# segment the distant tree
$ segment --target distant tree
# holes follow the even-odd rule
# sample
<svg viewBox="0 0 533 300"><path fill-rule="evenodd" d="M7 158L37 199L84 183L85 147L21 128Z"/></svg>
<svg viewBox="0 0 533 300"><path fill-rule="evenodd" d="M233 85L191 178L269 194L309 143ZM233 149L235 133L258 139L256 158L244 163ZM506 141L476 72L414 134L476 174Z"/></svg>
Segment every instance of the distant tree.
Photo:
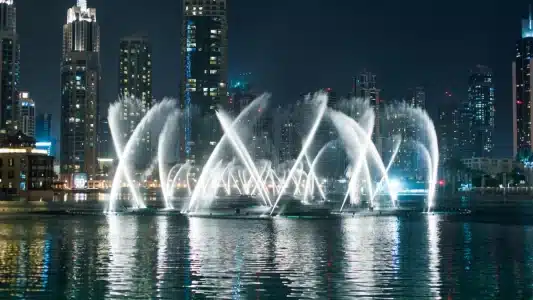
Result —
<svg viewBox="0 0 533 300"><path fill-rule="evenodd" d="M471 171L463 162L460 158L456 157L452 157L452 158L445 162L442 166L446 180L446 182L450 183L451 189L454 194L457 188L457 184L468 182L470 182L471 176Z"/></svg>

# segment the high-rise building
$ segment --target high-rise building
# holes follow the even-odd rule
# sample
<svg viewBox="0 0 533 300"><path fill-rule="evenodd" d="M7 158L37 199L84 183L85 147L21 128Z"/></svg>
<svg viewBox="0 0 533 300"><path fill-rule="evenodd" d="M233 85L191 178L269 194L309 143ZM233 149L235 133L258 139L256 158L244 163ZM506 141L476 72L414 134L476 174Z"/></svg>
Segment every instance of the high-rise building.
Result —
<svg viewBox="0 0 533 300"><path fill-rule="evenodd" d="M468 131L469 135L468 140L469 146L467 155L471 157L491 157L494 148L493 133L494 135L495 103L494 84L492 80L492 71L488 67L479 65L471 71L468 84L468 103L466 107L470 119L468 122Z"/></svg>
<svg viewBox="0 0 533 300"><path fill-rule="evenodd" d="M532 128L533 117L531 112L533 103L533 82L530 77L531 75L531 57L533 54L533 20L530 7L529 18L522 20L522 32L521 37L516 44L516 53L514 62L512 64L513 104L513 155L515 156L519 151L526 150L531 150L533 146L533 126Z"/></svg>
<svg viewBox="0 0 533 300"><path fill-rule="evenodd" d="M20 74L20 50L16 26L16 8L13 0L0 0L0 42L1 48L0 57L2 68L0 68L0 129L15 130L19 129L18 122L19 118L17 110L18 89Z"/></svg>
<svg viewBox="0 0 533 300"><path fill-rule="evenodd" d="M110 132L109 123L107 118L101 117L99 126L98 145L98 158L111 158L115 157L113 149L111 133Z"/></svg>
<svg viewBox="0 0 533 300"><path fill-rule="evenodd" d="M422 86L417 86L417 87L409 89L405 99L404 100L406 103L415 107L419 107L424 109L426 105L426 95L425 88Z"/></svg>
<svg viewBox="0 0 533 300"><path fill-rule="evenodd" d="M231 81L229 92L230 92L226 109L231 113L236 116L250 103L258 96L252 91L252 88L250 81L251 73L240 73L239 76Z"/></svg>
<svg viewBox="0 0 533 300"><path fill-rule="evenodd" d="M274 165L285 162L296 158L299 152L297 144L300 140L299 136L296 129L296 125L294 119L293 106L291 105L286 107L282 106L275 107L270 111L272 123L272 137L273 149L272 160Z"/></svg>
<svg viewBox="0 0 533 300"><path fill-rule="evenodd" d="M139 101L139 106L133 111L127 111L131 107L125 106L123 108L124 112L122 121L126 128L125 135L131 135L143 117L152 106L152 49L151 44L145 35L138 34L131 36L122 38L120 42L119 73L119 97L132 98ZM139 151L141 160L145 161L150 165L151 159L151 145L150 130L147 130L140 140Z"/></svg>
<svg viewBox="0 0 533 300"><path fill-rule="evenodd" d="M29 92L19 92L19 98L18 105L19 119L18 123L20 127L20 131L26 135L30 137L35 138L36 123L35 120L35 105L34 101L30 97Z"/></svg>
<svg viewBox="0 0 533 300"><path fill-rule="evenodd" d="M46 149L49 155L55 156L56 146L56 138L52 136L52 115L49 113L40 113L36 115L35 138L37 142L35 147L42 149Z"/></svg>
<svg viewBox="0 0 533 300"><path fill-rule="evenodd" d="M91 175L96 174L98 166L97 157L97 139L99 127L99 95L100 69L99 50L100 46L99 35L99 26L96 19L96 9L87 7L86 1L78 0L77 5L69 9L67 13L67 21L63 29L63 56L61 66L61 140L60 149L61 173L66 175L78 172L85 172Z"/></svg>
<svg viewBox="0 0 533 300"><path fill-rule="evenodd" d="M376 79L376 75L370 72L363 70L358 76L354 77L353 82L353 89L352 93L356 98L360 98L367 99L374 108L376 117L375 126L373 134L373 140L379 153L382 153L381 124L381 115L383 110L383 106L382 102L380 98L380 89L377 88Z"/></svg>
<svg viewBox="0 0 533 300"><path fill-rule="evenodd" d="M52 115L49 113L39 113L36 117L36 133L35 137L37 141L51 141Z"/></svg>
<svg viewBox="0 0 533 300"><path fill-rule="evenodd" d="M181 107L185 110L185 129L183 145L183 158L201 160L205 153L209 153L218 140L213 134L214 140L205 141L206 135L202 134L202 130L195 130L194 121L204 118L193 117L191 111L193 106L197 106L201 115L213 114L217 105L223 105L228 102L227 73L228 52L226 2L225 0L184 0L183 5L182 50L182 66L180 90ZM208 128L208 132L221 131L215 128Z"/></svg>
<svg viewBox="0 0 533 300"><path fill-rule="evenodd" d="M455 100L450 92L445 92L445 103L438 108L438 119L437 130L439 138L439 149L442 162L444 163L453 158L462 158L458 156L461 150L460 148L461 128L461 105Z"/></svg>

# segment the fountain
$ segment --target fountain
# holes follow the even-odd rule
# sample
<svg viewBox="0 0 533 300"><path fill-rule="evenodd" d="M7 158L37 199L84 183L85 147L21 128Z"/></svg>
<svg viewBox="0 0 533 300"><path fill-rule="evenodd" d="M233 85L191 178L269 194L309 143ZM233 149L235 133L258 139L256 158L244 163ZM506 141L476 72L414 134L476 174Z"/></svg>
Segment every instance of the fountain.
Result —
<svg viewBox="0 0 533 300"><path fill-rule="evenodd" d="M306 212L314 205L323 206L331 202L328 198L325 183L332 181L322 176L318 167L322 161L328 159L327 149L334 145L347 156L345 176L337 181L346 181L342 199L337 208L340 213L349 208L360 207L364 198L370 210L388 207L394 210L398 207L398 194L402 191L396 179L391 179L390 174L396 162L399 151L409 142L414 144L426 167L427 197L427 211L433 208L437 182L438 148L434 125L423 109L402 104L384 109L385 116L400 113L415 126L423 129L423 137L411 142L400 134L391 134L392 146L389 157L384 160L382 151L376 142L378 118L374 107L366 100L357 99L346 101L334 108L328 108L327 94L318 93L306 100L305 105L311 109L303 114L307 117L312 116L309 130L301 130L303 138L300 150L295 159L285 161L255 160L248 147L249 141L242 130L256 120L265 109L271 95L266 94L255 99L234 119L220 107L217 111L216 116L224 133L205 163L199 166L187 161L168 167L168 163L173 160L171 145L182 120L180 111L175 108L174 100L166 99L153 106L141 120L127 141L122 141L119 137L123 136L118 123L123 108L135 106L136 102L122 99L109 108L109 123L119 161L112 187L108 209L109 213L115 211L118 192L124 179L131 196L131 205L133 209L146 208L133 179L131 161L136 145L143 133L152 128L155 121L163 122L158 138L157 159L160 186L165 209L175 209L175 192L180 191L188 201L182 203L181 213L192 214L207 210L210 215L213 207L226 201L234 207L236 202L247 202L263 215L283 214L287 202L298 203ZM317 135L327 121L336 134L332 140L320 141Z"/></svg>

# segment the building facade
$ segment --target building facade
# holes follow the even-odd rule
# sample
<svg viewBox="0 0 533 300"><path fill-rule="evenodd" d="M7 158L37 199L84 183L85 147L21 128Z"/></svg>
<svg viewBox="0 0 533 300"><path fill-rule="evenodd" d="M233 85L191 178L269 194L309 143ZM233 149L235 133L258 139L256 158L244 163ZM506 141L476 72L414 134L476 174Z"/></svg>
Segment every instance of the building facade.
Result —
<svg viewBox="0 0 533 300"><path fill-rule="evenodd" d="M531 75L531 57L533 53L533 19L530 10L529 18L522 20L522 32L521 37L516 44L516 53L514 62L512 64L513 103L513 154L516 158L518 151L531 150L533 146L533 129L532 124L533 120L533 116L532 112L533 108L533 82L530 77Z"/></svg>
<svg viewBox="0 0 533 300"><path fill-rule="evenodd" d="M478 65L471 72L468 83L468 101L466 109L468 118L468 146L466 150L470 151L466 154L471 157L488 157L492 156L494 147L494 142L493 138L495 122L495 99L493 77L491 69L485 66Z"/></svg>
<svg viewBox="0 0 533 300"><path fill-rule="evenodd" d="M437 131L439 138L439 147L441 160L444 164L454 158L459 158L460 152L461 124L461 114L459 102L456 102L451 93L447 92L445 95L445 102L438 108L438 118Z"/></svg>
<svg viewBox="0 0 533 300"><path fill-rule="evenodd" d="M383 104L380 97L380 91L377 87L376 75L364 69L361 73L356 76L353 80L352 93L355 98L362 98L368 100L374 108L375 112L375 125L373 135L373 140L379 153L383 153L383 145L381 127L381 120L383 109Z"/></svg>
<svg viewBox="0 0 533 300"><path fill-rule="evenodd" d="M513 169L521 167L520 163L515 160L514 158L494 159L483 157L474 157L470 158L461 160L466 167L472 170L480 171L486 174L494 176L503 173L512 173Z"/></svg>
<svg viewBox="0 0 533 300"><path fill-rule="evenodd" d="M19 95L18 108L19 120L19 124L21 132L30 137L35 138L36 130L35 107L35 103L30 97L29 92L20 92Z"/></svg>
<svg viewBox="0 0 533 300"><path fill-rule="evenodd" d="M34 139L25 135L20 131L12 134L6 133L0 133L0 194L7 196L13 195L31 197L33 191L39 196L51 196L54 194L46 195L38 191L51 191L54 176L53 167L53 157L48 155L45 150L36 149Z"/></svg>
<svg viewBox="0 0 533 300"><path fill-rule="evenodd" d="M20 77L20 49L18 37L16 29L16 7L13 0L2 0L0 3L0 58L2 62L2 68L0 68L0 129L13 130L18 130L18 122L19 118L17 109L18 93L18 89Z"/></svg>
<svg viewBox="0 0 533 300"><path fill-rule="evenodd" d="M213 147L218 141L217 137L221 132L219 128L211 128L205 129L212 133L218 130L219 134L209 134L215 139L206 141L206 135L201 133L206 130L198 130L205 122L195 125L193 121L205 119L206 114L213 115L217 105L224 105L228 102L227 73L228 54L227 47L228 43L227 34L228 27L227 22L227 9L225 0L214 1L210 0L184 0L183 5L182 47L181 45L182 65L180 89L181 108L185 110L185 119L183 140L180 144L183 159L202 160L205 155L211 151ZM194 117L192 111L195 105L202 117Z"/></svg>
<svg viewBox="0 0 533 300"><path fill-rule="evenodd" d="M113 145L112 140L108 119L103 116L100 120L99 128L98 143L98 158L116 158L116 156Z"/></svg>
<svg viewBox="0 0 533 300"><path fill-rule="evenodd" d="M37 141L51 141L52 137L52 115L49 113L40 113L36 115L36 132L35 137Z"/></svg>
<svg viewBox="0 0 533 300"><path fill-rule="evenodd" d="M139 104L134 111L128 111L132 106L125 105L123 108L122 120L127 138L131 135L144 116L152 106L152 49L151 44L146 36L140 34L122 38L120 42L119 67L119 97L135 99ZM148 129L141 139L137 151L139 151L139 157L149 165L151 161L151 141L150 132Z"/></svg>
<svg viewBox="0 0 533 300"><path fill-rule="evenodd" d="M67 15L67 21L63 29L63 57L61 65L61 136L60 149L61 173L66 175L78 172L85 172L91 175L96 174L98 166L97 159L99 120L98 116L99 110L100 61L99 54L100 47L99 26L96 20L96 9L88 8L85 1L79 0L76 6L69 9Z"/></svg>

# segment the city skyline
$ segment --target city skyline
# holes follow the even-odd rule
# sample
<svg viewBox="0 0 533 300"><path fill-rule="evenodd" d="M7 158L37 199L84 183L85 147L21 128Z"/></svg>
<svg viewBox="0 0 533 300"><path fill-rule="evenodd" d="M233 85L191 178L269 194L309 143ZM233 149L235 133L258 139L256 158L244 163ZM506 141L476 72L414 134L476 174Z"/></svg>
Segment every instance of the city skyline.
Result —
<svg viewBox="0 0 533 300"><path fill-rule="evenodd" d="M236 0L228 3L229 33L229 64L230 78L237 73L250 71L254 74L253 82L257 90L272 92L276 102L295 102L303 91L315 90L324 86L332 87L341 97L350 91L352 77L364 68L378 75L384 100L396 98L408 87L423 85L427 87L428 102L444 103L444 91L452 91L458 98L466 99L468 70L478 64L486 64L494 70L497 115L496 119L495 156L511 156L512 141L507 132L513 127L508 117L511 113L511 80L509 63L513 58L514 44L520 37L521 20L527 17L528 0L500 7L493 1L474 7L473 3L464 6L459 14L453 2L435 14L433 9L419 3L394 4L384 7L383 24L370 32L361 32L357 39L365 43L356 43L349 38L355 34L349 24L362 22L379 11L377 6L367 3L359 5L358 9L348 2L324 9L320 3L304 7L308 15L330 20L321 27L299 17L290 18L297 5L292 3L287 6L277 22L271 23L277 17L275 7L266 3L260 4L261 14L253 17L251 4ZM146 12L139 1L105 3L100 0L88 1L88 6L97 8L102 30L106 28L106 34L102 36L102 101L104 105L115 100L117 93L116 82L118 58L117 51L120 37L145 30L154 42L154 97L159 100L164 96L178 97L179 93L179 57L180 37L181 3L160 0L155 2L154 12ZM57 65L60 59L61 28L55 26L64 22L64 12L76 2L64 0L46 4L20 0L16 2L19 37L21 41L21 88L30 91L34 96L38 112L50 102L55 121L59 115L59 98L53 87L57 86ZM336 37L345 36L336 47L317 46L309 48L312 44L320 44L311 35L320 36L332 26L340 25L344 22L347 26L339 29L340 33L329 33ZM374 37L383 35L394 36L399 34L410 43L393 43L397 57L392 59L383 52L383 43ZM333 11L342 14L353 13L353 21L335 21ZM36 59L32 57L33 45L43 45L39 55L48 59ZM498 26L477 26L497 16ZM40 21L48 30L38 32L32 24ZM129 12L120 16L111 14L118 6ZM437 68L428 70L428 52L434 53L430 60ZM435 37L423 43L421 36L434 33ZM308 48L304 56L297 50L300 45ZM290 28L282 33L274 29L284 26ZM285 45L285 50L276 49L276 45ZM305 25L304 35L296 35ZM159 16L155 25L149 21ZM302 25L294 26L298 21L303 21ZM56 120L54 134L58 133ZM447 22L430 21L431 18ZM392 41L397 41L398 37L392 37ZM294 79L288 84L287 78ZM449 21L452 15L455 22ZM394 23L396 28L387 25ZM402 21L398 16L403 13ZM351 51L358 55L347 54ZM304 65L311 59L309 66Z"/></svg>

